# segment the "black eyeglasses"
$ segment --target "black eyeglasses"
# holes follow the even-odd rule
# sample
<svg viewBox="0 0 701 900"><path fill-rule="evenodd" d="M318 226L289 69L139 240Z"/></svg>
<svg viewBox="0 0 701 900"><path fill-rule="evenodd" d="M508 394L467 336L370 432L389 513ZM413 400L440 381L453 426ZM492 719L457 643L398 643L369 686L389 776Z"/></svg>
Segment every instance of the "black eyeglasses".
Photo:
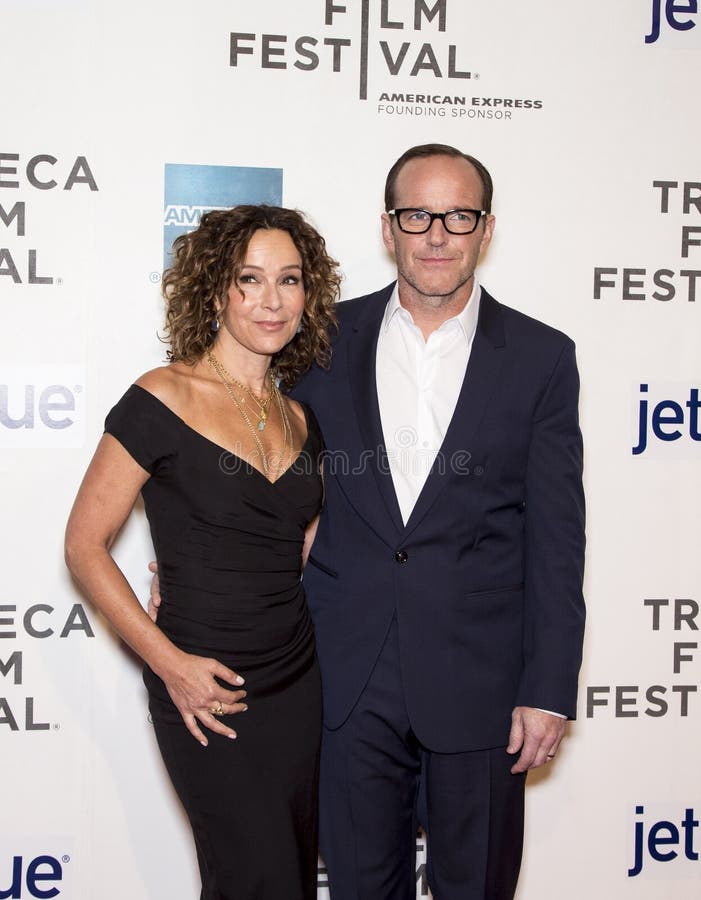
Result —
<svg viewBox="0 0 701 900"><path fill-rule="evenodd" d="M474 232L482 216L488 214L485 210L462 209L449 210L443 213L438 213L416 208L403 208L388 211L388 215L395 216L400 229L405 233L420 234L428 231L436 219L441 221L446 231L452 234L466 235Z"/></svg>

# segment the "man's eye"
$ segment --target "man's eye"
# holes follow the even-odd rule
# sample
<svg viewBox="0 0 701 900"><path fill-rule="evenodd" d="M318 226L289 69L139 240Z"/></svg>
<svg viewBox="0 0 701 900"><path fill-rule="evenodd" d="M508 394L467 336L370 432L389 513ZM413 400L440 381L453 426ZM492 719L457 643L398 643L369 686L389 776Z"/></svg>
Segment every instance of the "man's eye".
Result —
<svg viewBox="0 0 701 900"><path fill-rule="evenodd" d="M416 210L409 215L409 220L417 222L424 222L428 218L428 214L424 211L420 210Z"/></svg>

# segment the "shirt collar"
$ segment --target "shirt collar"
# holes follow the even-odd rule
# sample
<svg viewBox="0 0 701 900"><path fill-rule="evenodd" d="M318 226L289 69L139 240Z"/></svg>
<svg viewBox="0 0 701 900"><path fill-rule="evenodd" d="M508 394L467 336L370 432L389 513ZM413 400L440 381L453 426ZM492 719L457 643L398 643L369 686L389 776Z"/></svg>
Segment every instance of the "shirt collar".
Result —
<svg viewBox="0 0 701 900"><path fill-rule="evenodd" d="M463 334L467 344L471 344L476 332L481 294L481 286L475 277L473 284L473 289L469 299L462 311L442 324L439 328L443 328L449 323L456 322ZM413 323L413 318L407 309L402 308L399 298L398 285L396 283L384 314L381 329L386 332L392 321L399 316L403 317L405 321Z"/></svg>

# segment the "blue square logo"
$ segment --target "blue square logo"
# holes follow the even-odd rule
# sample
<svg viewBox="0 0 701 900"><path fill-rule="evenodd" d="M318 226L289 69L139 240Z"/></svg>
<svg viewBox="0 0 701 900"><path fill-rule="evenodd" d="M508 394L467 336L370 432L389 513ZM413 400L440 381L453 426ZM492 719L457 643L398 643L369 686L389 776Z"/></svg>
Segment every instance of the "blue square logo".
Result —
<svg viewBox="0 0 701 900"><path fill-rule="evenodd" d="M237 205L265 203L278 206L282 204L283 169L272 168L203 165L165 164L164 216L164 269L170 265L172 244L175 238L196 228L203 213L213 209L227 209Z"/></svg>

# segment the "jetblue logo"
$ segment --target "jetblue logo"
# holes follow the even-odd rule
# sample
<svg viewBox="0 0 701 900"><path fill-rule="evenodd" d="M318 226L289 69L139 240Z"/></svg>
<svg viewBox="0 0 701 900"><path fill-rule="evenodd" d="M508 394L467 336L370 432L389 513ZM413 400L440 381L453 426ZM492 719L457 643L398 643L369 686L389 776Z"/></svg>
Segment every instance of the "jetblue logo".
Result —
<svg viewBox="0 0 701 900"><path fill-rule="evenodd" d="M203 213L213 209L226 209L236 205L265 203L278 206L282 205L282 169L205 165L165 164L164 236L164 269L170 265L172 244L175 238L196 228Z"/></svg>
<svg viewBox="0 0 701 900"><path fill-rule="evenodd" d="M652 0L652 5L650 31L645 37L645 44L651 44L656 43L662 34L668 29L678 32L687 32L695 28L697 24L694 17L698 14L698 0Z"/></svg>
<svg viewBox="0 0 701 900"><path fill-rule="evenodd" d="M700 388L668 384L640 383L635 402L635 437L631 452L635 456L644 455L660 458L701 458Z"/></svg>
<svg viewBox="0 0 701 900"><path fill-rule="evenodd" d="M0 367L0 447L7 448L32 447L82 447L85 438L84 395L85 371L79 366L6 366Z"/></svg>
<svg viewBox="0 0 701 900"><path fill-rule="evenodd" d="M647 873L657 863L675 863L680 876L685 869L685 874L692 878L699 877L699 845L697 834L700 820L692 807L670 813L659 808L654 812L650 810L646 813L645 806L635 806L635 815L632 859L632 864L627 870L628 877L637 877L643 872ZM655 819L661 812L663 818Z"/></svg>
<svg viewBox="0 0 701 900"><path fill-rule="evenodd" d="M20 855L15 855L8 860L0 860L0 898L10 898L10 900L26 900L26 898L53 898L60 895L63 881L63 866L71 861L69 856L64 856L60 859L50 855L39 855L31 859Z"/></svg>

